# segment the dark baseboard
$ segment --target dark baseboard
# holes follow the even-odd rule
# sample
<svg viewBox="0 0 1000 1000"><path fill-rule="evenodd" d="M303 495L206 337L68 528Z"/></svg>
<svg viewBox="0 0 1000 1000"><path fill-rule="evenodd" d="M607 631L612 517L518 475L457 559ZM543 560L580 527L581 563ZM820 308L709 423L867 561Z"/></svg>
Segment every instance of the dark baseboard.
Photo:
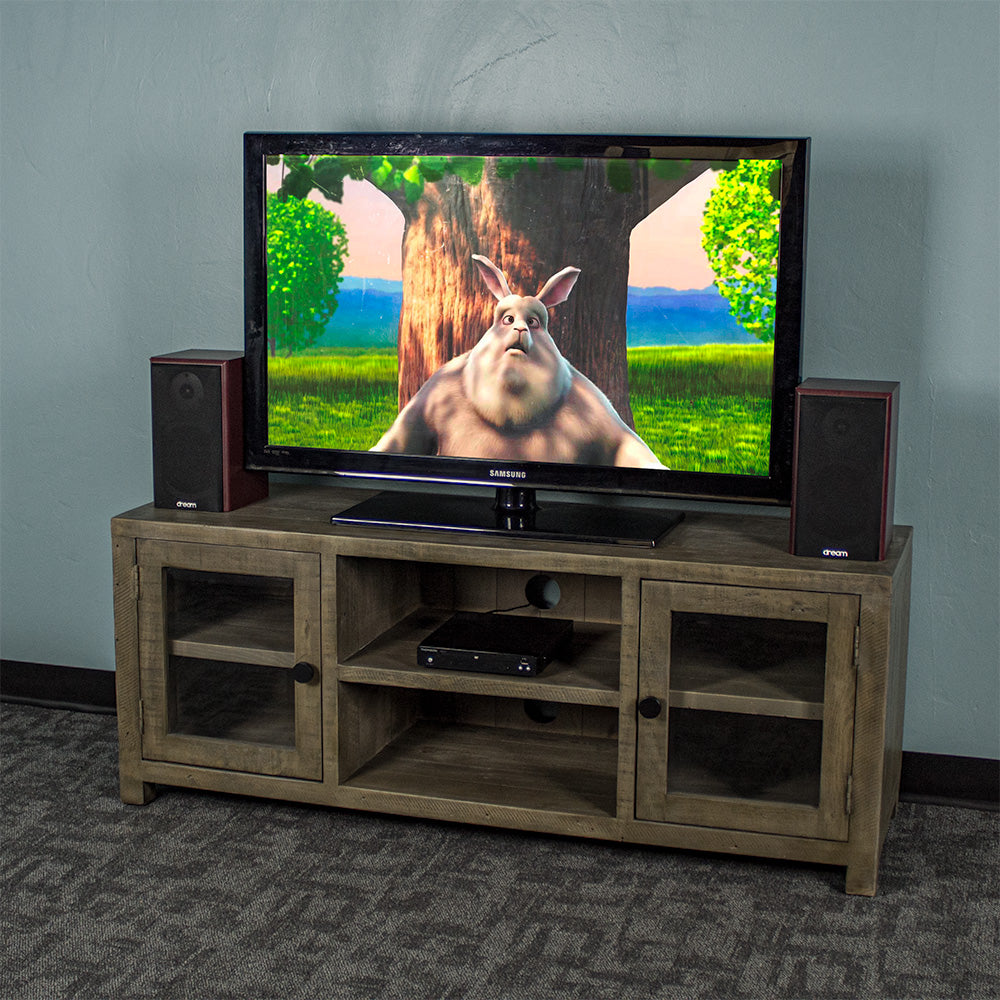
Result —
<svg viewBox="0 0 1000 1000"><path fill-rule="evenodd" d="M905 801L923 802L931 804L958 805L973 808L1000 810L1000 761L986 758L976 758L903 751L899 797Z"/></svg>
<svg viewBox="0 0 1000 1000"><path fill-rule="evenodd" d="M909 801L995 810L1000 809L1000 760L903 751L900 798ZM0 700L37 706L112 714L116 712L115 673L108 671L6 660L0 662Z"/></svg>
<svg viewBox="0 0 1000 1000"><path fill-rule="evenodd" d="M107 714L116 714L115 672L110 671L17 661L4 659L0 661L0 701Z"/></svg>

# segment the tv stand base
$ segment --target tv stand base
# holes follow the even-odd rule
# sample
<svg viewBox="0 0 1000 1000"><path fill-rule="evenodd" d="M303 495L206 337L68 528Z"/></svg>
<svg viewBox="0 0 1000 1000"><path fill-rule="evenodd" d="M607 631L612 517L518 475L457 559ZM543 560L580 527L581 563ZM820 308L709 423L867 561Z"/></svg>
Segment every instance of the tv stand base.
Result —
<svg viewBox="0 0 1000 1000"><path fill-rule="evenodd" d="M655 547L668 532L683 520L684 512L634 506L596 505L588 503L537 501L535 490L505 486L497 488L495 503L491 504L487 498L472 495L444 496L434 493L383 492L334 515L330 521L335 524L360 525L376 528L403 528L496 535L513 538Z"/></svg>

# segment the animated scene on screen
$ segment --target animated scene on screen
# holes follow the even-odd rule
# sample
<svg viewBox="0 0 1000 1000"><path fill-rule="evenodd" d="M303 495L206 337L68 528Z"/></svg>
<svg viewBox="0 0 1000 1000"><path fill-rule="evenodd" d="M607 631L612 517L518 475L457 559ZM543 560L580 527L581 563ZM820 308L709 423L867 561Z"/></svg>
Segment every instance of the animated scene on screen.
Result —
<svg viewBox="0 0 1000 1000"><path fill-rule="evenodd" d="M286 156L267 158L267 260L268 438L270 445L532 462L550 462L754 475L768 474L781 163L776 160L705 161L446 156Z"/></svg>

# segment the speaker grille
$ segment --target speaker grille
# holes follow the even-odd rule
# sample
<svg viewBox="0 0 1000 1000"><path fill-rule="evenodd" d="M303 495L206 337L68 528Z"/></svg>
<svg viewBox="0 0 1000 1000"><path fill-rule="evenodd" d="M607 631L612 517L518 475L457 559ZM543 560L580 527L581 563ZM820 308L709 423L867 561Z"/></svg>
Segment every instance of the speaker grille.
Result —
<svg viewBox="0 0 1000 1000"><path fill-rule="evenodd" d="M889 393L853 395L843 390L828 393L800 392L797 397L796 463L793 502L792 551L798 555L845 557L864 560L881 560L891 530L892 422L894 414Z"/></svg>
<svg viewBox="0 0 1000 1000"><path fill-rule="evenodd" d="M223 413L221 368L209 365L182 366L156 363L151 365L153 433L154 503L156 507L175 507L179 504L194 505L201 510L221 510L223 502L222 488L223 460Z"/></svg>

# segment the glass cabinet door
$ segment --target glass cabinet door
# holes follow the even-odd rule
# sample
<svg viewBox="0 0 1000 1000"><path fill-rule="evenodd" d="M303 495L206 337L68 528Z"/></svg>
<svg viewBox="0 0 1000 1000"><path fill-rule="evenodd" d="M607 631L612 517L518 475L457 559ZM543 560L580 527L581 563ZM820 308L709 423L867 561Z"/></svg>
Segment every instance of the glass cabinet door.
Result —
<svg viewBox="0 0 1000 1000"><path fill-rule="evenodd" d="M636 815L642 819L841 840L847 837L855 687L855 638L860 606L857 596L652 581L642 582L638 724Z"/></svg>
<svg viewBox="0 0 1000 1000"><path fill-rule="evenodd" d="M322 775L319 651L319 558L316 554L142 540L138 543L142 742L144 758L233 770L320 780Z"/></svg>

